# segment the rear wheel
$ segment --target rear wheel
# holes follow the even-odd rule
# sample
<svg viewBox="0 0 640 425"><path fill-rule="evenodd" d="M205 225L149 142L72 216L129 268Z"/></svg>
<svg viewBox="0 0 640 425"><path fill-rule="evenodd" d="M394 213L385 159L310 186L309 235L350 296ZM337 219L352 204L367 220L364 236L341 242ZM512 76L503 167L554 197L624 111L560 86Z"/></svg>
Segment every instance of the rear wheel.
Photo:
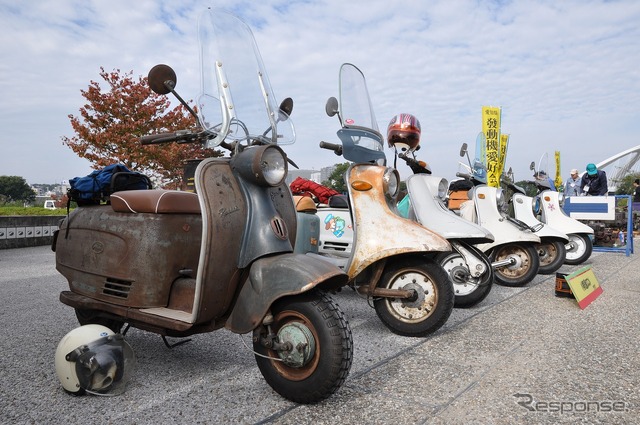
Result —
<svg viewBox="0 0 640 425"><path fill-rule="evenodd" d="M96 310L86 309L75 309L75 313L78 321L80 325L96 324L105 326L112 330L115 333L120 333L123 326L125 322L115 319L113 319L102 316L100 311Z"/></svg>
<svg viewBox="0 0 640 425"><path fill-rule="evenodd" d="M538 271L539 274L552 274L560 268L564 262L566 257L566 249L564 243L558 240L547 240L535 245L536 250L538 251L540 264Z"/></svg>
<svg viewBox="0 0 640 425"><path fill-rule="evenodd" d="M501 261L509 259L513 260L515 264L499 267L495 269L495 278L497 283L505 286L516 287L520 287L525 285L531 281L536 276L539 266L539 255L532 245L528 244L519 244L513 243L499 246L493 249L490 257L492 261Z"/></svg>
<svg viewBox="0 0 640 425"><path fill-rule="evenodd" d="M300 295L282 298L273 303L271 310L274 319L269 329L277 336L273 339L267 338L265 328L259 337L254 334L253 346L256 353L256 362L267 383L281 396L298 403L315 403L325 399L339 389L346 379L352 363L353 355L353 347L351 330L343 314L337 305L327 294L317 291ZM270 342L276 343L268 347Z"/></svg>
<svg viewBox="0 0 640 425"><path fill-rule="evenodd" d="M412 290L416 293L412 299L388 298L379 298L374 301L374 306L377 314L383 323L394 333L405 336L421 337L432 333L439 329L447 320L452 312L454 301L453 286L448 276L440 265L429 259L422 257L389 261L381 278L377 285L378 288Z"/></svg>
<svg viewBox="0 0 640 425"><path fill-rule="evenodd" d="M473 250L477 258L482 260L486 267L486 271L478 277L473 277L463 256L457 252L443 253L438 255L436 259L452 281L455 299L454 300L454 307L461 308L471 307L479 303L486 298L490 291L494 280L494 273L489 260L485 254L478 250ZM467 247L468 250L473 247Z"/></svg>
<svg viewBox="0 0 640 425"><path fill-rule="evenodd" d="M591 239L588 234L568 234L570 248L567 249L564 263L570 265L576 265L581 264L587 260L592 253L593 245Z"/></svg>

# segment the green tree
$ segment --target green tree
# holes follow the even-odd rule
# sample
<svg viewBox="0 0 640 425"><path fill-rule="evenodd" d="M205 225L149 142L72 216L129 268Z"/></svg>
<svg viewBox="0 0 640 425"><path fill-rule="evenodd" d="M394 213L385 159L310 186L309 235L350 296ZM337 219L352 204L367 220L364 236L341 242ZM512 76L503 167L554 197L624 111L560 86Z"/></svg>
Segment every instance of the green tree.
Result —
<svg viewBox="0 0 640 425"><path fill-rule="evenodd" d="M624 177L618 184L616 191L616 195L633 195L634 191L634 187L633 184L634 180L640 178L640 173L632 173L634 174L629 174Z"/></svg>
<svg viewBox="0 0 640 425"><path fill-rule="evenodd" d="M326 187L332 188L340 193L347 193L347 188L344 179L345 173L350 164L348 161L344 163L336 165L334 170L329 176L327 180L323 181L321 184Z"/></svg>
<svg viewBox="0 0 640 425"><path fill-rule="evenodd" d="M0 194L5 201L3 202L14 202L16 201L31 202L35 200L36 195L24 178L17 176L0 176Z"/></svg>
<svg viewBox="0 0 640 425"><path fill-rule="evenodd" d="M121 74L119 69L108 73L101 67L100 77L108 84L108 90L103 90L98 82L91 81L87 90L80 90L87 103L81 107L79 116L68 115L76 135L72 137L62 136L63 144L69 146L78 156L88 159L96 169L118 162L123 164L132 170L142 172L160 181L162 186L169 188L180 186L183 175L183 164L186 159L221 156L219 151L205 150L198 144L183 144L141 145L137 137L150 134L188 129L197 126L194 119L181 104L171 110L169 98L155 93L148 87L147 78L133 79L132 72Z"/></svg>

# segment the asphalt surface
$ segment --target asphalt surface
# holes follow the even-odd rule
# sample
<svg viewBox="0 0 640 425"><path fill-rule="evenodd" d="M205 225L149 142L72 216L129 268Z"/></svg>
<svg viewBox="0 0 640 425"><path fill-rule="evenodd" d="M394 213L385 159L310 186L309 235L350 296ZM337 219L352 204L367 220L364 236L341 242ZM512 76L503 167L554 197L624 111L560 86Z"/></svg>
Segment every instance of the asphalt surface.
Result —
<svg viewBox="0 0 640 425"><path fill-rule="evenodd" d="M173 349L166 348L159 336L132 328L125 337L137 355L136 369L127 392L117 397L71 396L62 391L53 366L55 349L60 339L77 325L73 311L58 301L59 292L67 288L66 281L55 270L54 253L47 247L0 250L0 377L0 422L10 424L107 423L130 424L199 423L350 424L450 424L585 423L628 424L640 422L640 361L639 350L640 258L619 253L594 253L585 265L591 265L604 291L588 308L581 310L574 299L554 297L555 276L538 276L523 289L495 286L485 301L471 309L456 309L443 328L430 337L418 339L396 336L385 328L365 301L349 290L334 296L350 322L354 341L354 362L346 384L329 399L313 406L297 405L280 397L264 382L253 357L239 336L223 330L195 336L192 341ZM568 273L580 267L563 266L560 271Z"/></svg>

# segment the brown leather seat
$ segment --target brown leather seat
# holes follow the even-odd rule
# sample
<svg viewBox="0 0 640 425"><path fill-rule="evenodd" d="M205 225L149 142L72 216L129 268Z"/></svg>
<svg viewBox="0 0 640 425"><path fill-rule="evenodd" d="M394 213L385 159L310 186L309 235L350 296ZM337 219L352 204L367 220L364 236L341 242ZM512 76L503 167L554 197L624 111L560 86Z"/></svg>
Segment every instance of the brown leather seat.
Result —
<svg viewBox="0 0 640 425"><path fill-rule="evenodd" d="M116 192L110 195L110 200L112 208L115 212L135 213L180 214L200 214L201 212L198 197L195 193L169 190L132 190Z"/></svg>

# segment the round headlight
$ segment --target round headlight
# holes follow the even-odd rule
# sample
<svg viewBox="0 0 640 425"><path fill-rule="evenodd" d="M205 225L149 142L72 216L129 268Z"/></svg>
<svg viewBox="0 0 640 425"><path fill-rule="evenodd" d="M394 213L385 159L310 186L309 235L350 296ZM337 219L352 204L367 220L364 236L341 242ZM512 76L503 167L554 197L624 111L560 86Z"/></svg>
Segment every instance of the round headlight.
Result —
<svg viewBox="0 0 640 425"><path fill-rule="evenodd" d="M388 167L385 171L383 178L383 187L386 195L390 196L392 198L396 196L399 188L399 176L396 170Z"/></svg>
<svg viewBox="0 0 640 425"><path fill-rule="evenodd" d="M445 178L441 179L438 185L438 196L443 202L446 198L448 193L448 182Z"/></svg>
<svg viewBox="0 0 640 425"><path fill-rule="evenodd" d="M259 159L258 170L253 170L256 172L256 176L261 175L266 183L272 186L277 186L283 182L287 173L287 162L284 153L279 149L269 145L264 151Z"/></svg>
<svg viewBox="0 0 640 425"><path fill-rule="evenodd" d="M505 197L503 189L500 189L500 188L496 190L496 202L499 209L503 208L505 204Z"/></svg>
<svg viewBox="0 0 640 425"><path fill-rule="evenodd" d="M231 160L232 166L246 179L262 186L277 186L281 184L286 177L288 168L286 157L282 149L274 145L265 145L261 146L252 146L233 156Z"/></svg>

